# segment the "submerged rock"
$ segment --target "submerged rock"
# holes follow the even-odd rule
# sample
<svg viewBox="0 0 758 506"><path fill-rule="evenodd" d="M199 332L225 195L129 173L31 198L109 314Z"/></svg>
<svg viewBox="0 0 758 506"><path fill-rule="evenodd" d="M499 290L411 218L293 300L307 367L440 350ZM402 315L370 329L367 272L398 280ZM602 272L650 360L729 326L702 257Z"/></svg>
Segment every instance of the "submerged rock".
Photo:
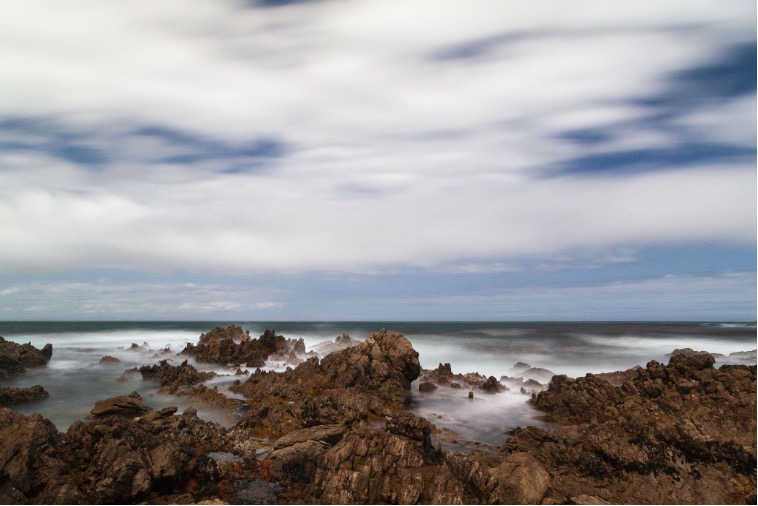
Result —
<svg viewBox="0 0 758 506"><path fill-rule="evenodd" d="M104 356L99 360L99 364L104 365L116 365L121 364L121 360L115 357L111 356Z"/></svg>

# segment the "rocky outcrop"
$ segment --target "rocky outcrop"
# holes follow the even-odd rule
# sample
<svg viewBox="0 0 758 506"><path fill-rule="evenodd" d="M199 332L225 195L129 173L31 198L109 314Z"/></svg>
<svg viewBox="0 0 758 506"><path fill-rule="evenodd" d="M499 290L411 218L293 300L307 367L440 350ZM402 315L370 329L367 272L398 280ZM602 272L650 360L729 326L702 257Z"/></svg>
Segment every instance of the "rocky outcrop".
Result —
<svg viewBox="0 0 758 506"><path fill-rule="evenodd" d="M40 385L35 385L28 388L0 387L0 406L8 406L26 402L40 400L49 397L49 393Z"/></svg>
<svg viewBox="0 0 758 506"><path fill-rule="evenodd" d="M101 365L117 365L121 364L121 360L117 358L112 356L107 355L102 357L99 361L100 366Z"/></svg>
<svg viewBox="0 0 758 506"><path fill-rule="evenodd" d="M193 357L198 361L224 365L229 364L243 364L247 367L262 367L269 356L273 354L287 354L290 350L287 340L282 336L276 334L274 330L267 330L257 339L251 339L248 332L235 325L231 325L224 329L218 327L201 335L197 345L188 344L181 353ZM293 347L298 343L292 342Z"/></svg>
<svg viewBox="0 0 758 506"><path fill-rule="evenodd" d="M353 347L332 354L319 361L317 357L310 358L295 368L279 373L257 371L245 381L232 386L231 390L245 396L250 410L243 424L260 434L279 436L289 431L316 425L339 424L351 426L367 419L370 412L382 417L387 409L397 409L410 388L411 382L417 378L420 370L418 354L404 336L396 332L383 330L372 334L365 341Z"/></svg>
<svg viewBox="0 0 758 506"><path fill-rule="evenodd" d="M29 343L19 344L6 340L0 335L0 380L26 372L29 368L44 367L52 356L52 345L48 343L41 350L36 348Z"/></svg>
<svg viewBox="0 0 758 506"><path fill-rule="evenodd" d="M223 428L215 424L198 419L195 410L189 409L179 416L175 416L176 407L153 412L149 407L146 413L137 417L120 416L135 410L127 408L112 415L105 412L88 420L74 423L65 434L60 434L51 423L38 415L25 416L6 409L0 409L0 502L5 504L20 503L64 504L193 503L207 501L240 502L240 493L249 495L260 488L261 468L254 458L243 458L227 452L232 443ZM124 398L105 400L102 405L123 407ZM268 498L275 497L271 492L275 487L262 487L268 489Z"/></svg>
<svg viewBox="0 0 758 506"><path fill-rule="evenodd" d="M170 365L167 360L161 360L158 364L150 366L144 366L126 371L128 374L132 371L139 372L143 379L152 380L157 381L163 393L176 393L180 388L194 385L203 382L216 376L215 372L201 372L191 365L185 360L178 366Z"/></svg>
<svg viewBox="0 0 758 506"><path fill-rule="evenodd" d="M148 413L151 409L142 401L142 397L135 391L128 395L119 396L103 400L97 401L90 412L93 417L101 417L118 416L130 418Z"/></svg>
<svg viewBox="0 0 758 506"><path fill-rule="evenodd" d="M717 370L713 368L714 358L706 354L677 354L665 365L652 361L643 369L636 369L634 378L617 387L591 374L577 380L556 375L547 390L536 395L532 402L545 413L546 419L560 425L550 431L531 427L517 430L502 448L504 453L528 453L551 472L549 499L556 502L574 501L583 496L613 503L741 503L755 501L756 443L756 366L723 366Z"/></svg>

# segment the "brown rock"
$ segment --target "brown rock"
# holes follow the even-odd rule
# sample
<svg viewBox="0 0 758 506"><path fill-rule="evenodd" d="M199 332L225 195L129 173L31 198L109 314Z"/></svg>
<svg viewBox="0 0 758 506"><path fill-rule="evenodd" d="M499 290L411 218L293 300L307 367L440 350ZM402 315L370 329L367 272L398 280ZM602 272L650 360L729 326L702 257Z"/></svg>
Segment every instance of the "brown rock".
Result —
<svg viewBox="0 0 758 506"><path fill-rule="evenodd" d="M50 394L40 385L35 385L28 388L0 387L0 406L7 406L27 402L39 400L47 398Z"/></svg>
<svg viewBox="0 0 758 506"><path fill-rule="evenodd" d="M29 343L23 344L7 341L0 335L0 380L19 374L26 372L29 368L44 367L51 358L52 354L52 345L48 344L41 350L37 349Z"/></svg>
<svg viewBox="0 0 758 506"><path fill-rule="evenodd" d="M430 382L420 382L418 388L419 392L425 393L429 393L435 391L438 387L434 384Z"/></svg>
<svg viewBox="0 0 758 506"><path fill-rule="evenodd" d="M99 364L104 365L116 365L121 363L120 359L117 358L112 356L104 356L99 360Z"/></svg>
<svg viewBox="0 0 758 506"><path fill-rule="evenodd" d="M152 410L142 402L142 398L136 391L128 395L115 397L103 400L97 401L90 412L95 417L103 417L115 415L117 416L132 417L142 415L147 413Z"/></svg>

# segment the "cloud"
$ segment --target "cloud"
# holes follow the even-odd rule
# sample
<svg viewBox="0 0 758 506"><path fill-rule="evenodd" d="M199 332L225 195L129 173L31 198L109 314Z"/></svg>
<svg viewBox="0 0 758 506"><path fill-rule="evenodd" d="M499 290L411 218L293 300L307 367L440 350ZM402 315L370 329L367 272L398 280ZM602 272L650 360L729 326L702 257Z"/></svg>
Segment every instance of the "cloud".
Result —
<svg viewBox="0 0 758 506"><path fill-rule="evenodd" d="M582 250L599 252L658 244L755 244L755 139L747 134L755 129L754 64L745 68L755 47L754 3L648 2L628 6L549 2L538 8L528 2L485 2L477 6L444 2L261 2L168 0L117 5L100 2L5 2L0 8L0 64L13 70L0 84L0 274L97 268L148 271L239 273L327 271L378 272L407 269L501 273L527 257L552 258Z"/></svg>

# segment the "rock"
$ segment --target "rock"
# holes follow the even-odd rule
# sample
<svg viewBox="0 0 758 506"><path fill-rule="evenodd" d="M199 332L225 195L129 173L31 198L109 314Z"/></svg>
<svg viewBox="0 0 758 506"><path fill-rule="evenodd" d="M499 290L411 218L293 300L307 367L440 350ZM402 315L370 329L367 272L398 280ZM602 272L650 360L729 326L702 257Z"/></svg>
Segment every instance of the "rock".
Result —
<svg viewBox="0 0 758 506"><path fill-rule="evenodd" d="M509 369L509 374L516 376L517 375L519 375L523 372L533 367L527 363L518 361L520 362L515 363L514 366Z"/></svg>
<svg viewBox="0 0 758 506"><path fill-rule="evenodd" d="M558 425L548 431L531 427L516 430L502 448L503 453L529 453L551 474L550 488L551 500L580 502L603 501L610 503L740 503L751 500L756 489L756 366L726 365L713 370L714 358L711 354L674 354L666 366L654 361L623 376L630 378L617 387L592 374L575 379L555 375L547 390L533 397L533 404L544 412L546 420Z"/></svg>
<svg viewBox="0 0 758 506"><path fill-rule="evenodd" d="M497 393L509 390L508 388L501 384L494 376L490 376L481 386L482 390L488 393Z"/></svg>
<svg viewBox="0 0 758 506"><path fill-rule="evenodd" d="M104 417L113 415L127 417L139 416L147 413L152 410L142 402L142 398L136 391L128 395L119 396L103 400L97 401L90 412L94 417Z"/></svg>
<svg viewBox="0 0 758 506"><path fill-rule="evenodd" d="M180 388L194 385L203 382L216 376L215 372L201 372L191 365L185 360L179 366L175 366L168 364L167 360L161 360L158 365L146 366L132 369L141 373L143 379L158 381L163 393L170 393L174 394L178 392Z"/></svg>
<svg viewBox="0 0 758 506"><path fill-rule="evenodd" d="M274 330L267 330L257 339L251 339L248 332L235 325L231 325L224 329L218 327L201 335L197 345L188 344L181 353L193 357L198 361L224 365L229 364L244 364L248 367L260 367L264 365L267 358L272 354L289 352L287 342L283 336L277 335Z"/></svg>
<svg viewBox="0 0 758 506"><path fill-rule="evenodd" d="M755 362L758 350L755 349L750 351L733 352L728 355L728 359L737 360Z"/></svg>
<svg viewBox="0 0 758 506"><path fill-rule="evenodd" d="M474 399L474 395L473 391L469 391L468 395L468 399Z"/></svg>
<svg viewBox="0 0 758 506"><path fill-rule="evenodd" d="M116 365L121 363L121 362L118 358L111 356L104 356L99 360L99 364L104 365Z"/></svg>
<svg viewBox="0 0 758 506"><path fill-rule="evenodd" d="M549 370L542 368L533 367L523 371L520 373L522 377L528 380L533 380L542 383L548 383L555 374L555 373Z"/></svg>
<svg viewBox="0 0 758 506"><path fill-rule="evenodd" d="M313 441L323 443L328 446L332 446L341 440L344 434L345 429L342 425L334 424L328 425L320 425L304 429L292 431L277 440L272 447L276 450L304 442Z"/></svg>
<svg viewBox="0 0 758 506"><path fill-rule="evenodd" d="M495 467L488 470L495 483L495 489L491 494L490 504L539 504L546 493L551 480L549 474L537 460L529 454L521 452L509 455Z"/></svg>
<svg viewBox="0 0 758 506"><path fill-rule="evenodd" d="M6 408L0 408L0 497L13 503L31 503L35 495L45 490L51 493L59 488L54 481L65 471L65 465L56 452L55 447L59 442L59 435L54 425L49 421L37 414L26 416ZM60 494L71 503L78 503L77 495L73 489L70 494Z"/></svg>
<svg viewBox="0 0 758 506"><path fill-rule="evenodd" d="M41 351L29 343L19 344L6 340L0 335L0 380L26 372L29 368L44 367L52 356L52 344L46 344Z"/></svg>
<svg viewBox="0 0 758 506"><path fill-rule="evenodd" d="M39 400L49 397L49 393L40 385L35 385L28 388L0 387L0 406L7 406L27 402Z"/></svg>
<svg viewBox="0 0 758 506"><path fill-rule="evenodd" d="M421 382L418 387L419 392L426 393L433 392L433 391L437 390L438 387L434 384L430 382Z"/></svg>
<svg viewBox="0 0 758 506"><path fill-rule="evenodd" d="M429 464L425 461L421 443L386 432L363 428L351 431L337 444L323 454L311 484L306 488L304 500L311 503L342 504L460 504L464 495L463 485L444 464Z"/></svg>
<svg viewBox="0 0 758 506"><path fill-rule="evenodd" d="M437 368L436 371L440 376L452 376L453 374L452 369L450 363L446 363L444 364L440 363Z"/></svg>
<svg viewBox="0 0 758 506"><path fill-rule="evenodd" d="M399 332L382 330L368 336L365 342L360 343L339 353L334 353L321 360L321 368L333 384L347 388L358 386L386 395L401 395L410 389L411 382L419 376L421 369L417 353L407 339Z"/></svg>
<svg viewBox="0 0 758 506"><path fill-rule="evenodd" d="M312 351L316 353L320 357L324 357L332 353L346 349L355 346L358 342L349 335L344 333L342 335L337 337L334 341L327 341L319 343L312 348Z"/></svg>

